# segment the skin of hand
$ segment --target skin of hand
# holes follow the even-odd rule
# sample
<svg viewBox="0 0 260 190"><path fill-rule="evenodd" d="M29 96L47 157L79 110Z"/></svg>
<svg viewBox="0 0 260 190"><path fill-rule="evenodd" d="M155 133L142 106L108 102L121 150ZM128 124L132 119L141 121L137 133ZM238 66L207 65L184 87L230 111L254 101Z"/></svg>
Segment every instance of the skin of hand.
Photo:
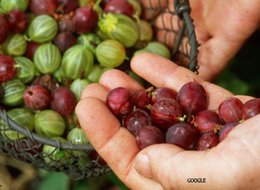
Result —
<svg viewBox="0 0 260 190"><path fill-rule="evenodd" d="M251 190L260 189L260 180L258 179L260 174L260 132L259 127L260 119L260 115L254 117L243 122L230 132L226 139L213 148L208 151L186 151L172 144L160 144L152 145L142 150L137 147L135 137L128 132L113 115L105 104L106 96L111 89L122 86L131 89L139 89L143 88L137 82L121 71L113 69L104 73L101 78L99 83L90 84L83 92L82 97L76 108L76 113L80 123L86 134L93 146L114 172L130 189L137 190L205 190L203 189L220 190L224 189L233 190ZM209 102L208 109L216 111L220 103L228 97L233 96L233 94L226 90L211 83L205 81L192 72L182 67L178 66L169 60L156 55L144 53L134 57L131 62L131 66L134 72L157 87L168 87L178 91L183 84L190 81L196 81L203 85L209 97ZM187 178L205 178L207 183L188 183ZM252 98L248 96L236 96L244 102Z"/></svg>
<svg viewBox="0 0 260 190"><path fill-rule="evenodd" d="M199 75L204 79L208 81L212 80L226 67L229 62L238 51L244 43L260 25L260 16L259 12L260 8L260 0L206 0L208 1L200 0L190 0L191 16L194 22L196 36L199 44L198 62L200 66ZM174 46L174 34L170 35L167 31L161 29L173 30L178 31L178 17L168 12L157 15L155 22L155 26L160 29L156 36L158 40L170 46ZM156 0L143 0L142 2L145 12L146 17L149 19L154 19L156 12L152 11L159 7L164 7L168 4L168 10L175 12L174 7L173 0L164 0L160 1ZM183 48L187 42L187 38L183 44ZM168 38L165 39L166 31Z"/></svg>

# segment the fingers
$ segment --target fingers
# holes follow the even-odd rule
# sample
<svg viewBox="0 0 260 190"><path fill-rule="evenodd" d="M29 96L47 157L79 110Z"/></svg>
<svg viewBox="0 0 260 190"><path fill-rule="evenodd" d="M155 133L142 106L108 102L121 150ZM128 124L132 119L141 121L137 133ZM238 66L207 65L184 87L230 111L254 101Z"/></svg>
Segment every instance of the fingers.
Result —
<svg viewBox="0 0 260 190"><path fill-rule="evenodd" d="M195 81L203 85L208 94L209 101L209 105L208 109L212 110L216 110L221 102L228 97L233 95L228 91L215 85L202 80L199 76L194 73L183 67L178 66L169 60L154 54L143 53L136 56L132 59L131 66L134 71L143 78L148 81L152 84L158 87L167 87L175 89L177 91L186 83L191 81Z"/></svg>
<svg viewBox="0 0 260 190"><path fill-rule="evenodd" d="M101 157L105 159L111 168L121 176L126 175L129 169L129 165L136 154L139 150L137 147L135 139L126 129L121 127L119 121L113 115L107 107L103 102L95 98L85 98L79 102L76 108L76 113L79 119L80 125L87 135L92 144L99 153Z"/></svg>
<svg viewBox="0 0 260 190"><path fill-rule="evenodd" d="M156 32L156 36L157 40L161 42L171 48L175 48L178 42L180 33L180 28L182 27L182 23L177 15L170 13L163 13L157 18L155 22Z"/></svg>
<svg viewBox="0 0 260 190"><path fill-rule="evenodd" d="M191 152L188 154L182 149L172 145L159 145L151 146L145 149L138 155L135 163L135 167L138 173L148 178L152 178L156 181L160 183L165 189L184 189L182 184L187 184L187 179L191 177L197 175L192 173L194 166L186 167L190 161L184 158L188 156L193 156L192 164L195 164L197 158L196 158L198 154L194 154L194 157ZM182 158L183 163L182 163L180 158ZM190 188L191 190L195 188ZM186 170L186 172L183 171Z"/></svg>
<svg viewBox="0 0 260 190"><path fill-rule="evenodd" d="M157 8L158 10L158 7L162 7L162 8L167 6L168 1L166 0L154 0L146 1L148 0L143 0L141 1L143 6L145 7L143 8L152 8L156 9Z"/></svg>
<svg viewBox="0 0 260 190"><path fill-rule="evenodd" d="M89 84L84 90L81 95L81 99L89 98L90 97L94 97L100 100L105 102L108 92L108 88L107 90L104 86L97 83L91 83L93 84Z"/></svg>
<svg viewBox="0 0 260 190"><path fill-rule="evenodd" d="M217 36L210 39L199 47L199 51L198 58L200 66L199 75L203 78L209 80L210 80L214 79L217 75L217 74L221 72L229 62L229 60L235 55L240 45L238 44L240 43L232 42L219 36Z"/></svg>
<svg viewBox="0 0 260 190"><path fill-rule="evenodd" d="M117 87L124 87L130 89L142 89L142 87L137 81L133 80L130 76L119 70L114 69L110 69L112 70L107 71L102 75L100 79L100 83L93 83L87 86L84 90L81 95L81 99L92 97L98 98L100 100L105 101L109 90L113 89Z"/></svg>
<svg viewBox="0 0 260 190"><path fill-rule="evenodd" d="M106 71L101 77L99 81L99 83L103 85L106 88L111 90L117 87L124 87L131 90L132 89L142 89L142 86L136 81L130 77L130 76L123 72L119 70L113 69Z"/></svg>
<svg viewBox="0 0 260 190"><path fill-rule="evenodd" d="M104 103L109 90L121 86L131 89L141 89L140 84L124 73L118 70L111 70L101 75L100 84L96 83L88 85L82 94L82 97L76 108L76 113L82 127L91 143L95 149L108 164L111 169L116 173L118 177L132 189L137 189L141 187L144 190L156 189L154 190L163 190L160 184L157 183L150 179L144 178L133 169L132 164L133 160L139 149L136 144L136 140L125 128L121 127L119 121L113 116Z"/></svg>
<svg viewBox="0 0 260 190"><path fill-rule="evenodd" d="M91 143L95 149L100 155L106 161L109 166L121 180L125 183L132 189L139 189L141 186L143 190L148 190L152 189L159 190L163 190L160 184L157 183L150 179L141 176L133 169L132 164L135 157L139 150L137 146L135 137L131 134L125 128L121 127L119 122L112 114L107 107L103 102L96 98L89 98L87 97L79 102L76 108L76 113L80 123L80 125L87 135Z"/></svg>
<svg viewBox="0 0 260 190"><path fill-rule="evenodd" d="M127 153L127 156L124 156L129 165L134 154L140 150L137 148L135 139L128 131L121 127L119 122L110 111L104 102L105 102L108 93L111 89L122 86L131 89L140 89L142 88L139 83L134 80L129 76L121 71L113 69L115 70L110 70L104 73L100 79L100 84L96 83L88 85L84 90L82 94L82 99L78 104L76 108L76 112L80 122L80 126L83 128L89 139L95 148L100 154L104 158L114 171L119 172L120 177L127 172L127 164L123 164L124 162L120 161L122 164L117 164L123 155ZM117 151L115 155L111 158L111 150L109 149L113 149L112 152ZM115 150L114 147L118 147Z"/></svg>

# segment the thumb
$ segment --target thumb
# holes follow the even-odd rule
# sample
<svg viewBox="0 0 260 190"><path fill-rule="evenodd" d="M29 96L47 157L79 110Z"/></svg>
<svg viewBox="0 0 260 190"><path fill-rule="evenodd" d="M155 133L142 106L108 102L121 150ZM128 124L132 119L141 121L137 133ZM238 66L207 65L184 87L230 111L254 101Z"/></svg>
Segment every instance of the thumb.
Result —
<svg viewBox="0 0 260 190"><path fill-rule="evenodd" d="M161 185L165 189L191 189L196 190L213 189L221 189L223 184L230 184L227 186L232 187L232 181L230 181L230 172L227 173L223 172L223 165L215 160L213 165L208 165L210 159L209 159L205 150L200 152L196 151L185 151L179 147L172 145L162 144L148 147L144 149L137 155L135 163L135 170L142 176L153 180ZM226 174L228 177L224 178Z"/></svg>
<svg viewBox="0 0 260 190"><path fill-rule="evenodd" d="M175 182L168 178L171 176L174 177L173 175L172 160L177 155L183 152L183 149L176 147L178 146L158 145L154 145L149 147L148 147L140 152L136 157L135 168L138 173L144 177L152 179L157 182L161 184L164 188L165 189L175 189Z"/></svg>

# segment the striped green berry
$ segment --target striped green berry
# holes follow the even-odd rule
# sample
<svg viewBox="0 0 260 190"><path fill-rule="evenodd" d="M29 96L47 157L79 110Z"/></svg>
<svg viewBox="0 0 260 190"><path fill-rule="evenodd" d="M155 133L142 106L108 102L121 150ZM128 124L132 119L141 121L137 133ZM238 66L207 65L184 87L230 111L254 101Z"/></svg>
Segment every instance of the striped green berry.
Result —
<svg viewBox="0 0 260 190"><path fill-rule="evenodd" d="M14 80L7 81L7 82L2 84L2 85L4 92L4 96L2 100L2 104L3 103L8 106L17 106L22 104L23 100L23 95L26 88L25 84L20 80L18 79L12 79Z"/></svg>
<svg viewBox="0 0 260 190"><path fill-rule="evenodd" d="M93 66L94 59L93 55L90 50L81 45L75 45L68 49L64 54L62 60L62 64L61 66L64 72L65 77L72 80L83 77L90 71Z"/></svg>
<svg viewBox="0 0 260 190"><path fill-rule="evenodd" d="M51 43L46 43L48 44L43 44L39 46L36 50L33 58L35 66L35 67L40 73L47 74L51 74L55 72L60 66L61 62L61 55L60 51L56 46Z"/></svg>
<svg viewBox="0 0 260 190"><path fill-rule="evenodd" d="M26 10L29 4L29 0L2 0L0 1L2 9L8 12L12 10L18 9L24 11Z"/></svg>
<svg viewBox="0 0 260 190"><path fill-rule="evenodd" d="M126 51L124 46L119 42L118 41L109 39L102 42L97 46L96 51L96 56L100 64L103 66L111 68L116 67L122 64L126 56Z"/></svg>
<svg viewBox="0 0 260 190"><path fill-rule="evenodd" d="M31 81L32 81L36 74L35 68L33 62L29 59L25 57L21 56L17 57L14 58L14 59L16 63L16 68L18 72L17 74L17 78L21 80L22 82L27 83Z"/></svg>
<svg viewBox="0 0 260 190"><path fill-rule="evenodd" d="M33 19L30 25L29 26L28 34L30 39L35 42L42 43L50 42L56 35L58 31L58 26L56 21L51 16L47 15L40 15Z"/></svg>

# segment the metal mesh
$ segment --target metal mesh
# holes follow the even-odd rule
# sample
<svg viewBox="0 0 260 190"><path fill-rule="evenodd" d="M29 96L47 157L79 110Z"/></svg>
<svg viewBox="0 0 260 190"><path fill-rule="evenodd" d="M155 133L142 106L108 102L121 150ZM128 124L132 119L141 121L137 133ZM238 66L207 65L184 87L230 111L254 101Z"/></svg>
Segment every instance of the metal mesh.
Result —
<svg viewBox="0 0 260 190"><path fill-rule="evenodd" d="M192 19L190 15L190 11L191 11L188 0L154 0L156 1L148 0L146 4L145 8L148 13L148 19L153 21L154 27L157 35L157 39L167 45L172 51L172 60L179 64L179 65L187 67L194 72L198 72L197 58L198 50L198 45ZM158 7L157 5L161 5Z"/></svg>
<svg viewBox="0 0 260 190"><path fill-rule="evenodd" d="M7 116L5 109L1 108L0 111L0 118L8 125L1 125L0 130L0 152L22 161L28 162L38 168L42 168L51 171L60 171L68 174L71 178L76 180L86 178L103 175L112 171L110 169L95 151L91 145L74 145L67 142L60 142L56 140L40 136L19 125ZM197 72L197 49L198 45L196 39L194 28L190 14L189 2L186 0L181 1L176 0L172 1L162 0L146 0L144 3L144 9L147 14L145 19L149 20L154 27L157 39L167 45L172 51L172 60L184 66L186 66L192 71ZM49 145L55 147L50 154L44 154L42 151L44 145ZM18 137L11 141L6 134L11 130L16 131ZM61 154L66 154L66 157L59 158L55 157L57 152ZM77 150L79 154L74 154ZM154 4L160 5L155 7Z"/></svg>
<svg viewBox="0 0 260 190"><path fill-rule="evenodd" d="M103 175L110 172L110 168L106 165L104 161L100 158L91 145L74 145L67 142L66 143L62 143L56 140L40 136L20 126L14 121L10 118L9 118L4 110L0 110L0 118L8 125L1 125L0 130L0 153L8 154L10 156L14 158L31 164L39 168L45 169L49 171L59 171L63 172L67 174L73 179L78 180L80 179ZM54 147L53 151L47 154L42 151L44 145L49 145ZM16 131L17 136L15 140L11 140L7 135L10 130ZM61 153L65 153L67 155L60 158L54 156L57 152ZM24 135L26 136L24 139Z"/></svg>

